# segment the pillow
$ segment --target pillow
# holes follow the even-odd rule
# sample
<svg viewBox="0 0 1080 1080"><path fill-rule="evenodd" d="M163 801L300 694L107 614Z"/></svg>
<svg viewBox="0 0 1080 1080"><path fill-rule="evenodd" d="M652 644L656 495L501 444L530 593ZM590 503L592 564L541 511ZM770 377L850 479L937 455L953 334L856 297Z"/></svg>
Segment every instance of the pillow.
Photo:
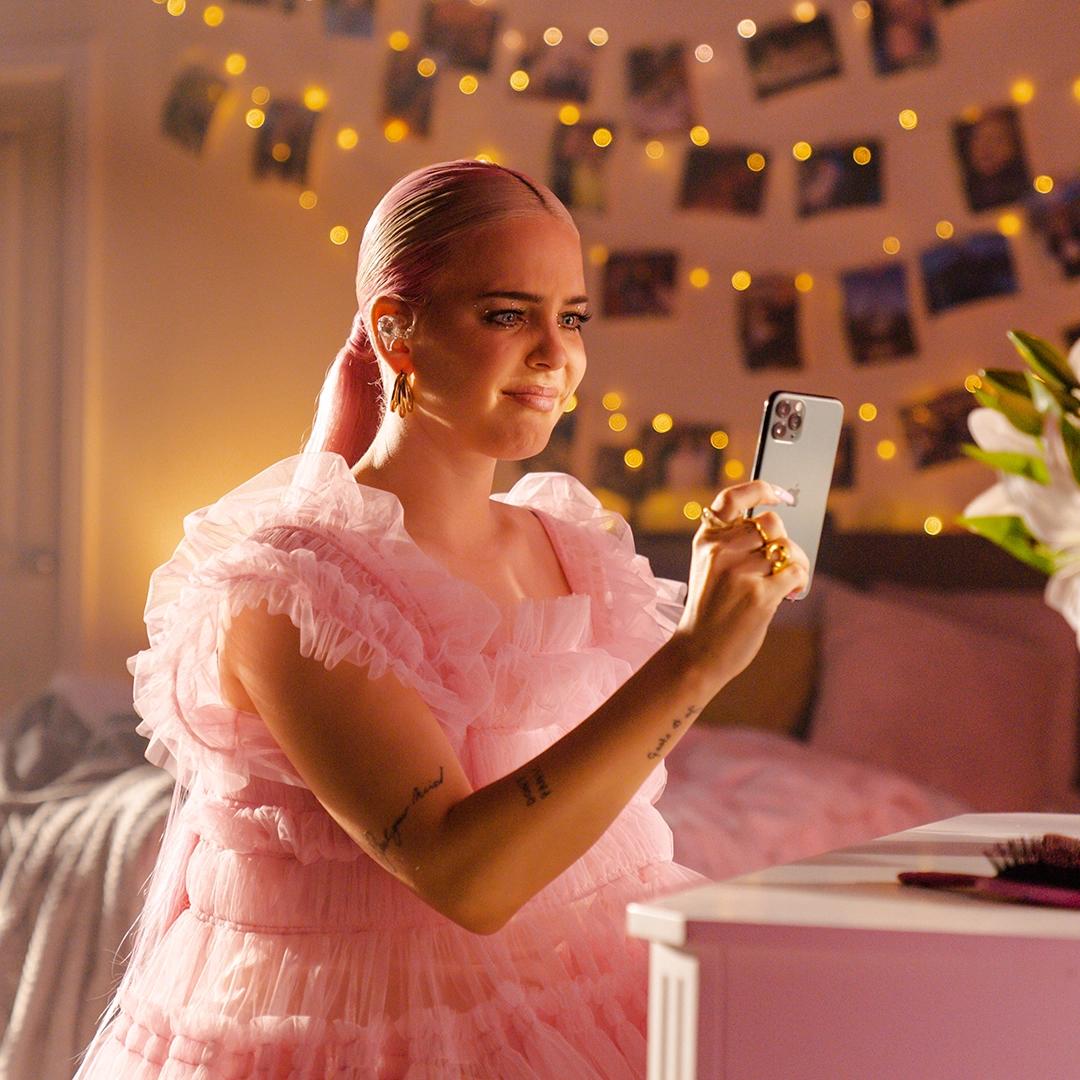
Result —
<svg viewBox="0 0 1080 1080"><path fill-rule="evenodd" d="M1068 800L1068 778L1061 761L1063 731L1072 731L1076 672L1076 648L1070 650L1068 660L1032 640L1023 622L1024 605L987 605L975 618L960 618L963 597L914 591L912 604L897 598L903 593L863 593L830 579L823 591L819 682L808 741L820 748L896 770L966 801L978 810L1035 811L1062 805ZM1070 745L1067 762L1075 757Z"/></svg>

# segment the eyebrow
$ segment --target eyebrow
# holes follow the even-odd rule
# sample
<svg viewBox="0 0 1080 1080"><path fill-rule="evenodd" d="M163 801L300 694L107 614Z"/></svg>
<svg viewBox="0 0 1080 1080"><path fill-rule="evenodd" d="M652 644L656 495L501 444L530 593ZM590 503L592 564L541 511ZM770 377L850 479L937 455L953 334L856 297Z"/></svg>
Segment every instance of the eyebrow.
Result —
<svg viewBox="0 0 1080 1080"><path fill-rule="evenodd" d="M476 299L497 298L508 298L536 304L541 303L543 299L541 296L518 291L496 290L480 294ZM568 305L583 304L588 304L588 297L584 295L569 298L563 302Z"/></svg>

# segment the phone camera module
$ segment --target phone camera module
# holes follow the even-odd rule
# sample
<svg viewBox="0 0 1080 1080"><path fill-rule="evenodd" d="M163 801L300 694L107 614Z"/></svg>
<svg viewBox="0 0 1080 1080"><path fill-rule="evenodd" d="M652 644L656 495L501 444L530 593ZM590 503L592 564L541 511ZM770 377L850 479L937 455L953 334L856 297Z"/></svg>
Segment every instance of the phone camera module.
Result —
<svg viewBox="0 0 1080 1080"><path fill-rule="evenodd" d="M797 413L793 413L788 419L788 426L793 431L797 431L802 425L803 420L802 416Z"/></svg>
<svg viewBox="0 0 1080 1080"><path fill-rule="evenodd" d="M787 400L782 400L777 404L775 412L777 416L781 418L787 418L791 412L791 402Z"/></svg>

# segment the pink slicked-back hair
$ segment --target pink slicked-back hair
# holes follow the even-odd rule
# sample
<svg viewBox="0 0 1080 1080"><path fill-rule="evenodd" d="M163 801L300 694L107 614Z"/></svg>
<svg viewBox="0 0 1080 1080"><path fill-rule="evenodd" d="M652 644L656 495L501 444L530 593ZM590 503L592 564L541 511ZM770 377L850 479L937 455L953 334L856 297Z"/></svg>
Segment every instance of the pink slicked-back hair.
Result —
<svg viewBox="0 0 1080 1080"><path fill-rule="evenodd" d="M370 338L373 330L367 321L367 311L375 296L391 296L411 305L418 314L426 306L434 279L470 231L513 217L547 213L574 225L571 214L550 190L517 170L472 159L460 159L431 165L404 176L384 195L370 216L361 239L356 280L357 309L348 338L329 368L319 394L311 433L303 447L304 452L334 451L341 454L352 468L368 448L381 425L385 410L384 376Z"/></svg>

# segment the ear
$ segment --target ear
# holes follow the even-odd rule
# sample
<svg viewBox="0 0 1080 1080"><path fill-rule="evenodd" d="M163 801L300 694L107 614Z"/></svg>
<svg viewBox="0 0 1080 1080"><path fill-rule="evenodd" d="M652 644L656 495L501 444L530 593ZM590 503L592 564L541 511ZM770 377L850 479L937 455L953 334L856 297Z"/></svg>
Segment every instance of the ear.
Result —
<svg viewBox="0 0 1080 1080"><path fill-rule="evenodd" d="M376 354L390 366L395 373L411 370L411 351L407 334L414 324L414 314L410 306L397 298L386 296L379 296L372 301L368 313L368 327L373 334L371 341ZM383 332L380 328L380 320L384 320L383 327L387 316L396 325L396 332Z"/></svg>

